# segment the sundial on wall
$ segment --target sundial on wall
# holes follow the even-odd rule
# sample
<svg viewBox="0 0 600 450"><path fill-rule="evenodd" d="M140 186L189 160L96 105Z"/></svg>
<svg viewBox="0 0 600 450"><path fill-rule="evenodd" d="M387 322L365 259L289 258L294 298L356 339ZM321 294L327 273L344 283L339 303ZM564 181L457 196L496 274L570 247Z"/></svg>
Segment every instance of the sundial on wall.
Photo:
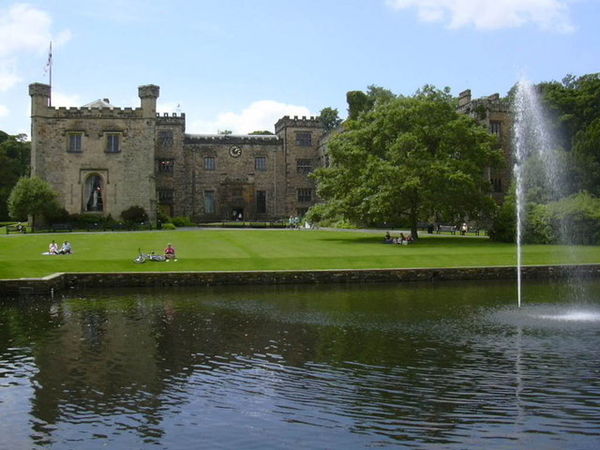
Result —
<svg viewBox="0 0 600 450"><path fill-rule="evenodd" d="M240 148L237 146L232 146L231 148L230 146L229 152L230 156L236 158L241 156L242 152L241 148Z"/></svg>

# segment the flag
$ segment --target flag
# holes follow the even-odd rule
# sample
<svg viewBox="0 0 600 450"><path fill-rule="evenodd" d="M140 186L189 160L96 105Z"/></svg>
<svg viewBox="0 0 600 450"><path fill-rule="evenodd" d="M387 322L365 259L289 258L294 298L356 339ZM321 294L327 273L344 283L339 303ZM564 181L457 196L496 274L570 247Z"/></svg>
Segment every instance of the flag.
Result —
<svg viewBox="0 0 600 450"><path fill-rule="evenodd" d="M52 59L52 42L50 42L48 58L47 63L45 67L44 74L49 73L47 72L51 71Z"/></svg>

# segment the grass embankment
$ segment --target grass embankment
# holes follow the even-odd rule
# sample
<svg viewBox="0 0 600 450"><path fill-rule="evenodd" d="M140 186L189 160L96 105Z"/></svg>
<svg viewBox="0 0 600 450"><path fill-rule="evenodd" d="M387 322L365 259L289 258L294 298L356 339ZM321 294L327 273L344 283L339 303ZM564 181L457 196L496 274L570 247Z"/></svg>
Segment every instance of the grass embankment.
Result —
<svg viewBox="0 0 600 450"><path fill-rule="evenodd" d="M406 246L383 244L383 232L364 233L353 232L276 230L199 230L185 231L94 233L14 234L0 237L0 278L42 277L57 272L193 271L297 270L310 269L346 269L479 266L497 266L514 265L516 260L514 245L490 242L487 238L459 237L431 237L426 235L416 243ZM568 255L558 246L527 246L525 253L525 263L529 265L571 263L600 263L600 246L575 246ZM159 254L170 241L176 247L179 261L175 262L135 264L133 260L141 247L143 251L155 250ZM75 254L63 256L42 256L52 238L60 243L65 239L72 242Z"/></svg>

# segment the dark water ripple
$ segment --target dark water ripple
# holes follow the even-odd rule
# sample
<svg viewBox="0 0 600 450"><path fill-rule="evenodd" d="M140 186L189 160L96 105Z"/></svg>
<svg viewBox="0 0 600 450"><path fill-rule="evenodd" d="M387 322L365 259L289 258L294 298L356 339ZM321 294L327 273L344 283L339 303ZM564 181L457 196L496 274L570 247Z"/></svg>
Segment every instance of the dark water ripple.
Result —
<svg viewBox="0 0 600 450"><path fill-rule="evenodd" d="M95 296L21 306L0 307L0 448L15 449L48 446L55 448L200 448L323 448L395 446L414 448L595 448L600 441L600 323L540 320L542 314L564 314L560 303L531 305L520 311L501 300L505 287L499 284L492 287L498 298L489 301L489 286L458 285L445 290L384 287L358 289L309 288L251 293L224 289L202 295L191 292ZM540 296L548 301L553 286L539 285ZM593 314L596 301L586 306Z"/></svg>

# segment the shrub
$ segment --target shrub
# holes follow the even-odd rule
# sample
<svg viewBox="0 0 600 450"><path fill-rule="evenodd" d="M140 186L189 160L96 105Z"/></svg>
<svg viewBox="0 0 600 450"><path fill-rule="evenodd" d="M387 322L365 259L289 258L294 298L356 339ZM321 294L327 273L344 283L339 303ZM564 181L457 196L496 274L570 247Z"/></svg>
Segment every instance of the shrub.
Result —
<svg viewBox="0 0 600 450"><path fill-rule="evenodd" d="M121 213L121 219L128 224L139 224L148 221L148 216L143 207L137 206L132 206Z"/></svg>
<svg viewBox="0 0 600 450"><path fill-rule="evenodd" d="M176 227L191 227L196 225L191 221L189 217L184 216L181 216L177 217L173 217L171 221Z"/></svg>
<svg viewBox="0 0 600 450"><path fill-rule="evenodd" d="M167 222L166 223L162 223L162 224L161 228L164 230L175 230L176 228L176 227L173 223Z"/></svg>

